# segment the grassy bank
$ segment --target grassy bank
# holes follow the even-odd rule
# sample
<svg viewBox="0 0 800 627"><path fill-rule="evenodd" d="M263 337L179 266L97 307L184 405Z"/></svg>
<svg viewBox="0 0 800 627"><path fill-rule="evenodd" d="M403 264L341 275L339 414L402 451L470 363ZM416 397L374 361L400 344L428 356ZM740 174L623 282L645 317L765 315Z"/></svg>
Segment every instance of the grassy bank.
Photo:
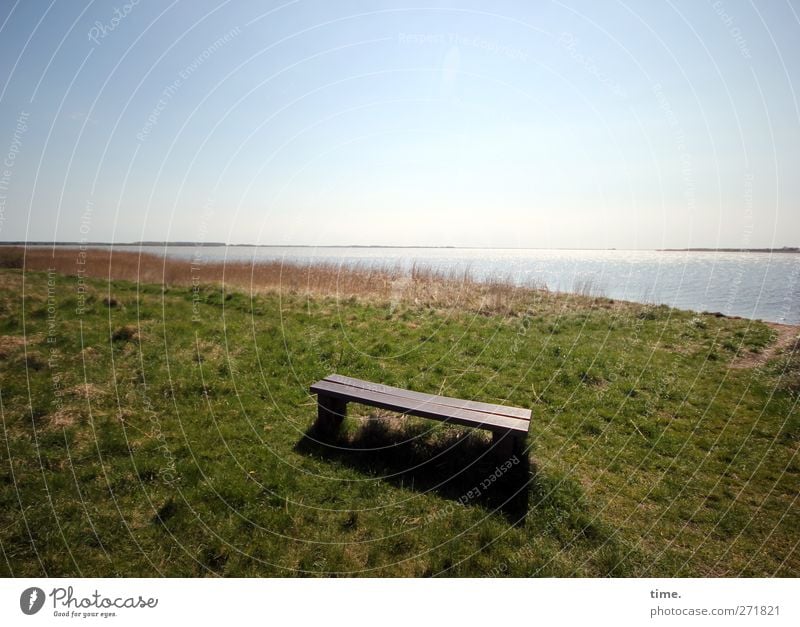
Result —
<svg viewBox="0 0 800 627"><path fill-rule="evenodd" d="M494 298L465 281L427 282L423 293L397 275L356 289L364 279L335 276L335 283L260 283L251 291L194 284L192 273L152 283L74 277L74 254L60 273L0 269L0 385L3 432L0 453L0 575L252 576L326 574L401 575L630 576L800 575L798 485L800 361L793 331L782 335L765 324L651 307L497 287ZM501 481L480 490L499 463L482 434L425 420L402 419L353 405L345 430L332 447L306 437L316 412L308 385L332 372L430 392L533 408L534 420L528 443L531 472L523 492Z"/></svg>

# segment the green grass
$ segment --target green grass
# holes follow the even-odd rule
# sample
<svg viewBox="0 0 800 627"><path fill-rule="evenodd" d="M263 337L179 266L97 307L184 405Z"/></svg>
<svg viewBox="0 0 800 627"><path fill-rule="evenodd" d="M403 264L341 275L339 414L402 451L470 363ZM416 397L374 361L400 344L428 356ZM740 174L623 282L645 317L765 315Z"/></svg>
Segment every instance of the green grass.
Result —
<svg viewBox="0 0 800 627"><path fill-rule="evenodd" d="M755 368L728 368L737 353L757 354L770 346L774 332L765 324L651 307L541 295L512 315L285 295L254 296L204 286L194 306L192 289L89 280L83 314L74 277L56 276L48 299L46 273L27 273L23 289L21 270L0 270L0 383L3 432L0 453L0 576L277 576L327 574L386 576L800 576L798 365L795 356L781 355ZM528 442L531 468L526 490L504 481L466 498L499 464L482 433L418 419L398 419L353 404L340 439L331 446L306 437L317 411L308 385L332 372L422 391L533 408L534 419Z"/></svg>

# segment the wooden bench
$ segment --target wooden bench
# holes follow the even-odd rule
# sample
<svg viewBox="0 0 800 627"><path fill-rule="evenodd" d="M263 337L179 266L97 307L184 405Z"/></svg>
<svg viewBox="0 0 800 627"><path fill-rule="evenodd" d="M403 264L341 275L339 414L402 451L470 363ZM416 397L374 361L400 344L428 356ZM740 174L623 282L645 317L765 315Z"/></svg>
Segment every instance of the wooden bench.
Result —
<svg viewBox="0 0 800 627"><path fill-rule="evenodd" d="M523 454L525 439L530 428L531 411L526 409L459 399L417 392L333 374L328 376L312 385L310 391L318 396L318 428L327 435L335 434L346 414L347 403L352 402L381 408L407 415L412 415L492 431L493 445L500 454L507 456Z"/></svg>

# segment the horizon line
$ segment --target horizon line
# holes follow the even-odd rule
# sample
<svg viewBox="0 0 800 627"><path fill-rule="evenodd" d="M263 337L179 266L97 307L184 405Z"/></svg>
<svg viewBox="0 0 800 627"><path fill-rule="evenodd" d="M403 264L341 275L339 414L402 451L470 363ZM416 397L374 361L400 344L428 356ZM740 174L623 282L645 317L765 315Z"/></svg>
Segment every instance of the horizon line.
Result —
<svg viewBox="0 0 800 627"><path fill-rule="evenodd" d="M118 246L133 247L155 246L166 247L245 247L268 248L375 248L398 249L459 249L488 250L550 250L623 251L687 252L800 252L800 246L760 247L713 246L670 247L658 248L592 247L570 247L480 246L458 245L414 245L392 244L236 244L222 242L172 241L164 241L148 240L128 242L84 241L39 241L9 240L11 241L0 241L0 246L100 246L109 247Z"/></svg>

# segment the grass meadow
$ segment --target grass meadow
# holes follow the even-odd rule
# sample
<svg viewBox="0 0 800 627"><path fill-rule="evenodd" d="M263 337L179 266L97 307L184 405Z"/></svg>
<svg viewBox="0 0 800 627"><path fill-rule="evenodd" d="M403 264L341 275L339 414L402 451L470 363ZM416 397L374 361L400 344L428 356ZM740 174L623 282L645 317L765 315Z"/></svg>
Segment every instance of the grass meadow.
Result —
<svg viewBox="0 0 800 627"><path fill-rule="evenodd" d="M398 271L238 264L220 267L96 252L76 263L77 251L4 249L0 257L0 576L799 576L800 364L797 329L594 297L471 283L468 278ZM332 372L426 392L532 408L525 481L487 481L501 464L482 432L353 405L337 440L322 443L309 434L317 412L308 385Z"/></svg>

